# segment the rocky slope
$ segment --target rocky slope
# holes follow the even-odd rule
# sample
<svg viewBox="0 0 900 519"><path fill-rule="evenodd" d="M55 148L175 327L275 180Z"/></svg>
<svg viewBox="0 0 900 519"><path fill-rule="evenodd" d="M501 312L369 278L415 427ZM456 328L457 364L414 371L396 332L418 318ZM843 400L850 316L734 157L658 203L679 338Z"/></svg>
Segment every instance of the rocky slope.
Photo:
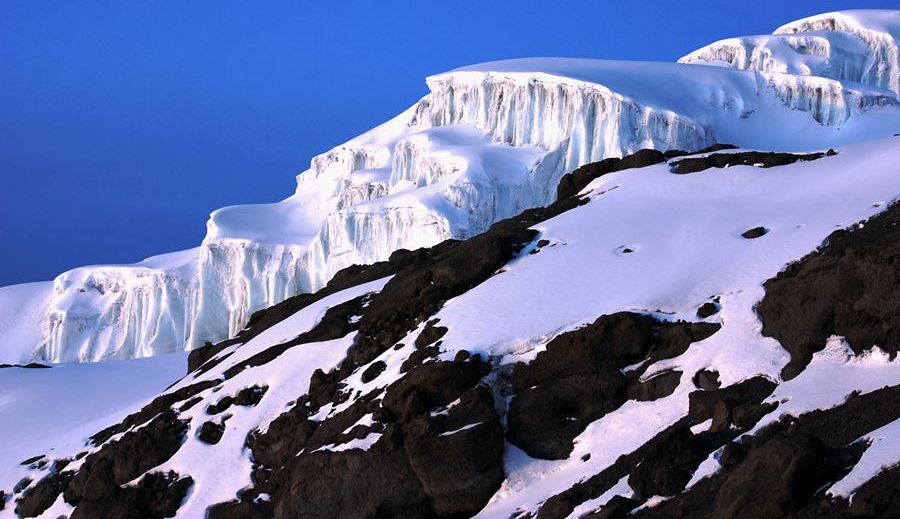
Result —
<svg viewBox="0 0 900 519"><path fill-rule="evenodd" d="M388 261L341 270L322 290L290 298L255 315L235 338L192 351L185 376L150 401L96 428L85 446L57 438L40 451L20 451L22 463L1 481L8 514L26 517L522 517L635 516L742 517L895 517L900 507L897 489L900 431L900 366L893 311L900 292L895 266L900 259L900 206L889 203L900 195L900 137L811 154L759 153L719 147L693 155L646 150L627 157L591 163L563 177L553 204L522 212L465 241L449 240L433 247L393 253Z"/></svg>
<svg viewBox="0 0 900 519"><path fill-rule="evenodd" d="M719 43L686 58L722 66L545 59L514 60L467 67L429 78L431 93L398 118L313 160L293 196L277 204L225 208L211 215L208 237L198 249L152 258L138 265L85 267L62 275L53 282L0 289L0 517L139 518L482 517L486 518L649 517L900 517L900 225L900 110L894 86L898 11L851 11L792 22L771 37L740 40L743 58Z"/></svg>

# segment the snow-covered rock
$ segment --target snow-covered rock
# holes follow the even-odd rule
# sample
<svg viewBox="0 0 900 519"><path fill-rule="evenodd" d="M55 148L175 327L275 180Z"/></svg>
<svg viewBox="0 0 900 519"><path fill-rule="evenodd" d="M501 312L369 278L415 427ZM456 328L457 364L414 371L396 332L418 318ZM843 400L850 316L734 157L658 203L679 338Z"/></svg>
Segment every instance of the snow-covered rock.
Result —
<svg viewBox="0 0 900 519"><path fill-rule="evenodd" d="M900 361L876 347L857 355L841 337L831 337L793 380L783 380L780 373L792 354L764 330L760 301L768 296L764 285L789 264L816 250L833 231L865 222L859 229L881 228L875 219L900 213L886 202L900 197L900 137L838 147L837 154L777 167L738 165L676 175L671 168L678 159L607 174L588 182L580 192L584 203L527 223L533 239L452 298L438 289L438 305L422 290L413 290L416 304L396 300L397 286L425 286L437 277L417 277L417 268L445 273L445 280L466 276L464 262L420 264L329 293L251 335L228 342L204 367L184 376L183 366L164 357L29 371L20 369L0 383L0 419L46 428L51 434L27 435L14 430L12 448L0 451L0 491L30 477L13 499L48 492L56 500L43 516L116 506L127 492L139 492L145 473L174 473L189 480L190 491L162 488L177 517L202 517L213 504L240 501L263 516L282 516L351 503L413 513L403 506L435 506L446 487L465 496L468 517L503 518L553 509L553 499L578 486L576 497L562 500L563 517L611 506L616 495L633 498L644 514L681 498L681 488L662 497L639 491L641 463L656 463L662 478L681 473L693 492L721 470L716 451L743 433L763 435L773 422L846 407L855 390L882 402L875 411L864 406L855 426L865 430L846 439L851 445L859 439L873 444L839 480L804 493L847 497L898 460L896 417L877 425L899 409L877 395L883 386L900 388ZM600 416L585 421L580 402L567 400L565 390L550 394L537 419L580 424L571 436L571 453L552 459L529 455L515 438L510 414L523 393L516 371L552 351L551 341L586 328L599 317L621 313L651 317L665 323L688 322L711 331L677 351L656 350L657 334L641 363L610 371L635 387L668 373L677 375L671 389L646 397L589 389L591 400L614 403ZM697 388L695 373L711 369L722 388L757 379L770 386L764 409L752 423L739 424L738 413L697 418L691 403L697 393L715 394L716 390ZM122 490L88 498L87 474L109 472L93 455L134 456L115 444L142 430L151 440L149 468L126 468ZM706 455L672 468L666 453L657 458L635 453L674 429L689 437L672 452L695 451ZM472 469L455 455L451 464L440 446L480 448L494 439L491 462L478 457L473 479L453 480L454 472ZM881 283L894 295L900 282L871 270L857 298L874 307L887 295L871 289L870 283ZM429 387L437 366L476 372L462 396L453 395L459 376ZM66 495L41 478L69 472L80 474L79 487ZM57 403L47 396L80 376L97 376L97 387L85 384ZM414 313L425 307L424 319L392 322L381 328L370 312ZM333 310L349 303L353 311L324 326L324 337L313 333ZM580 370L598 359L576 355L564 368L589 381ZM170 382L160 398L119 427L121 416L143 408L154 390ZM420 338L433 319L444 329L437 344ZM727 488L731 496L760 481L780 481L781 472ZM142 366L150 376L119 394L123 377L140 376ZM367 358L356 348L373 347L380 333L395 333ZM236 396L250 388L263 388L258 399L240 404ZM208 424L221 427L222 435L211 443L200 432ZM714 299L718 312L700 319L697 308ZM85 437L112 424L114 431L86 445ZM392 406L405 404L417 414L407 422ZM890 259L898 255L896 223L891 225ZM171 452L155 452L182 425ZM748 240L743 231L765 225L766 235ZM497 404L472 411L477 394ZM841 328L872 323L855 314ZM606 472L606 482L586 491L584 485ZM489 489L479 502L470 498L472 487ZM827 439L837 434L832 426L812 431ZM47 405L46 414L31 412L28 401ZM65 468L55 472L50 460L66 460ZM481 478L489 463L498 479ZM307 493L309 478L326 482ZM422 391L403 393L405 381ZM347 334L335 322L354 323ZM360 506L347 515L362 516L367 508ZM281 478L270 485L259 473ZM492 424L499 431L494 437L483 431ZM389 467L389 476L377 476L378 467ZM891 335L878 325L874 335ZM442 485L427 485L435 475ZM45 455L23 465L20 460Z"/></svg>
<svg viewBox="0 0 900 519"><path fill-rule="evenodd" d="M149 356L194 347L234 335L244 326L252 313L295 294L319 289L337 271L351 264L385 260L393 250L429 246L449 238L466 238L486 230L492 222L553 200L559 177L583 164L643 149L698 149L719 141L751 148L798 150L829 147L894 134L900 126L900 111L895 93L878 87L897 70L889 62L896 59L896 11L868 15L832 15L833 20L867 20L855 34L887 35L895 47L857 44L857 51L884 70L870 86L812 75L819 71L765 66L747 70L677 64L553 58L511 60L466 67L427 78L431 93L394 119L313 159L310 168L298 176L296 193L279 203L225 207L211 214L206 238L198 248L150 259L135 265L84 267L59 275L31 343L0 351L0 359L18 361L24 356L53 362L80 361ZM785 27L805 28L813 21L801 21Z"/></svg>

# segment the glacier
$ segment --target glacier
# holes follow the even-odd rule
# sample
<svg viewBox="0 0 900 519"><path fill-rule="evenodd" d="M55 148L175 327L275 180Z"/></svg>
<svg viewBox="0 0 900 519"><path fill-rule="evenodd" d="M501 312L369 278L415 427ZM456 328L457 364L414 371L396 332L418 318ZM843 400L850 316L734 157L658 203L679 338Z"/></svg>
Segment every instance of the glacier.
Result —
<svg viewBox="0 0 900 519"><path fill-rule="evenodd" d="M855 10L817 15L789 23L775 30L773 34L725 39L711 44L680 58L679 63L707 63L743 69L817 76L860 83L891 90L895 94L900 93L900 11L876 10Z"/></svg>
<svg viewBox="0 0 900 519"><path fill-rule="evenodd" d="M42 310L19 316L16 291L0 290L0 321L16 323L0 331L0 343L17 343L0 351L0 361L90 362L106 359L144 357L188 349L237 334L254 312L296 294L320 289L335 272L349 265L384 260L396 249L426 247L447 239L464 239L486 230L491 223L553 200L560 176L586 163L625 155L641 149L699 149L717 142L777 150L821 149L891 135L900 131L900 107L897 96L897 11L847 11L792 22L765 38L738 39L743 50L724 42L694 52L677 64L565 58L536 58L483 63L426 78L430 93L393 119L313 159L308 169L297 176L296 193L278 203L223 207L210 215L205 239L197 248L150 258L137 264L81 267L35 289Z"/></svg>

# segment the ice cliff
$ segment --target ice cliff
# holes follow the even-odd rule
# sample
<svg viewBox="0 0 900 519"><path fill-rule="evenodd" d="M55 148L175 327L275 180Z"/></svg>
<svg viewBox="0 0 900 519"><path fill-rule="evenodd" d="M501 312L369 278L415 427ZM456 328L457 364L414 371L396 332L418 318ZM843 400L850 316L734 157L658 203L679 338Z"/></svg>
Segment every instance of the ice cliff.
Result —
<svg viewBox="0 0 900 519"><path fill-rule="evenodd" d="M824 14L803 19L782 26L771 35L732 38L716 42L679 59L680 63L707 63L728 66L733 68L816 76L855 82L891 90L896 94L900 91L900 47L897 42L900 35L900 11L857 10Z"/></svg>
<svg viewBox="0 0 900 519"><path fill-rule="evenodd" d="M60 362L151 356L223 339L242 329L252 313L298 293L319 289L335 272L351 264L385 260L393 250L433 245L448 238L465 238L486 230L492 222L552 200L560 177L582 164L643 149L698 149L718 141L747 147L790 150L828 147L896 133L900 128L897 88L897 11L833 13L788 24L774 36L726 40L682 58L683 63L726 61L729 67L556 58L512 60L466 67L427 78L430 93L394 119L313 159L310 168L298 175L296 193L279 203L226 207L211 214L206 238L197 249L150 258L136 265L83 267L59 275L49 286L37 287L45 309L16 319L17 305L0 305L0 322L14 323L0 331L0 341L31 342L0 352L0 361L29 358ZM3 288L0 299L16 295Z"/></svg>

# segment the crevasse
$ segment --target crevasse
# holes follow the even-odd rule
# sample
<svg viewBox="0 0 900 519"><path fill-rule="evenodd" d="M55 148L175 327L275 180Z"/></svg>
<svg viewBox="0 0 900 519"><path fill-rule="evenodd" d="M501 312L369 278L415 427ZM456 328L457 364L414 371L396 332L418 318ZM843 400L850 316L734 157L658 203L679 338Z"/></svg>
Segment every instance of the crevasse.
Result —
<svg viewBox="0 0 900 519"><path fill-rule="evenodd" d="M296 193L279 203L226 207L211 214L206 238L197 249L152 258L136 265L85 267L58 276L42 323L43 340L34 346L32 358L55 362L150 356L223 339L241 330L252 313L293 295L321 288L334 273L350 264L384 260L396 249L429 246L449 238L465 238L484 231L491 223L552 200L559 177L585 163L644 149L697 149L721 140L748 147L832 146L855 137L847 131L858 118L870 132L889 133L876 123L897 112L896 99L885 92L804 75L658 63L637 63L566 59L534 59L489 63L428 77L430 93L398 117L313 159L309 169L298 175Z"/></svg>

